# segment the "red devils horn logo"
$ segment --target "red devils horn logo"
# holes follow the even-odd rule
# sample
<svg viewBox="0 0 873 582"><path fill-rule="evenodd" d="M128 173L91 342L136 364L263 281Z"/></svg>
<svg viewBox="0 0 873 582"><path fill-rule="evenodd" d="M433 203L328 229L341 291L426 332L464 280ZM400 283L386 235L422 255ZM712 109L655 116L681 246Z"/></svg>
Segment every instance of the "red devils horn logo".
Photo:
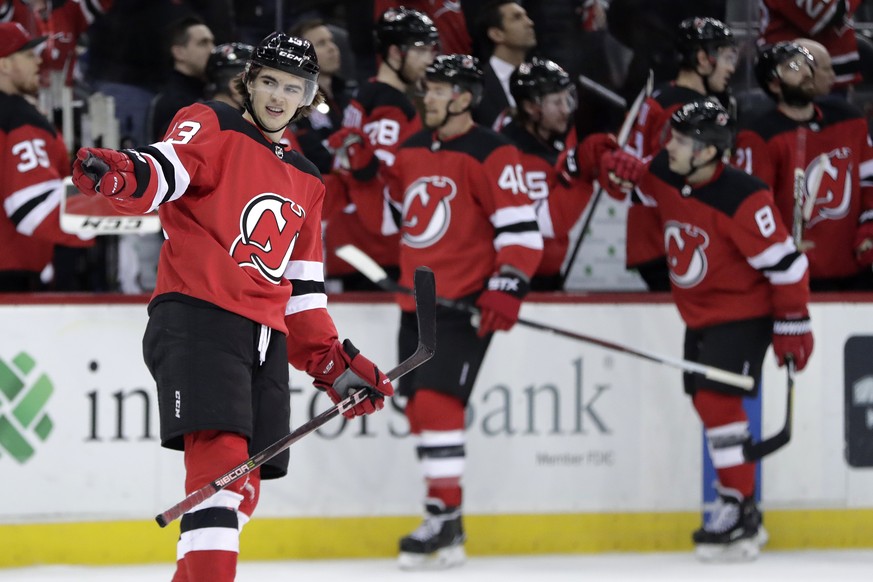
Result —
<svg viewBox="0 0 873 582"><path fill-rule="evenodd" d="M812 160L806 169L806 196L815 198L807 228L811 228L816 224L825 220L839 220L847 216L851 207L853 183L852 181L853 169L851 148L842 147L825 154L821 154Z"/></svg>
<svg viewBox="0 0 873 582"><path fill-rule="evenodd" d="M700 283L705 277L707 270L707 258L704 250L708 247L709 239L707 233L690 224L669 221L665 226L665 246L671 281L680 288L690 288Z"/></svg>
<svg viewBox="0 0 873 582"><path fill-rule="evenodd" d="M404 196L402 237L405 244L414 248L422 248L430 246L442 238L449 226L451 219L451 207L449 202L457 194L457 187L451 179L443 176L421 177L407 189Z"/></svg>
<svg viewBox="0 0 873 582"><path fill-rule="evenodd" d="M305 211L294 202L274 194L262 194L252 199L245 207L240 217L240 234L235 240L229 252L241 267L250 267L255 269L271 282L278 284L281 280L297 239L302 220L305 216Z"/></svg>

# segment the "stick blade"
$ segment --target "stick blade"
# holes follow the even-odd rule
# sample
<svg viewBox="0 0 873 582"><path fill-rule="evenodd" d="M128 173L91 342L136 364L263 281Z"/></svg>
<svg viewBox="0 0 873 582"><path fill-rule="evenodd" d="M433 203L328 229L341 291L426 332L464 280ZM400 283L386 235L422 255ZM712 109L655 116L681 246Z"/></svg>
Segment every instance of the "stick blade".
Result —
<svg viewBox="0 0 873 582"><path fill-rule="evenodd" d="M414 274L414 291L419 337L419 344L425 348L432 357L436 349L436 324L435 320L436 302L435 275L430 268L423 266L418 266Z"/></svg>
<svg viewBox="0 0 873 582"><path fill-rule="evenodd" d="M390 278L385 270L369 256L361 250L353 245L344 245L336 249L335 254L340 258L352 266L371 281L384 290L389 291L396 291L396 283Z"/></svg>

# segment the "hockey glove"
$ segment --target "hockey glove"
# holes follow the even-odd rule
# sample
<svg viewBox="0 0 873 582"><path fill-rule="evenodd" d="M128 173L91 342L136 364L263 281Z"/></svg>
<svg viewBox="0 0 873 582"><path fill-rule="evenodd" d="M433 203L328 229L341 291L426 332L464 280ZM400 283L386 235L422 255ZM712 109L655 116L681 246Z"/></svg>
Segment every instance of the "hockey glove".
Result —
<svg viewBox="0 0 873 582"><path fill-rule="evenodd" d="M558 164L561 180L566 184L570 184L573 180L578 179L588 182L592 182L598 178L600 160L605 153L619 148L614 138L611 134L599 133L588 135L575 149L568 149L558 158Z"/></svg>
<svg viewBox="0 0 873 582"><path fill-rule="evenodd" d="M854 248L855 248L856 259L859 265L863 267L867 267L873 264L873 221L868 221L861 224L856 232Z"/></svg>
<svg viewBox="0 0 873 582"><path fill-rule="evenodd" d="M527 279L515 272L505 270L499 274L493 275L489 280L486 288L475 303L480 310L480 319L477 333L480 338L499 330L508 331L517 322L522 301L529 289L529 283Z"/></svg>
<svg viewBox="0 0 873 582"><path fill-rule="evenodd" d="M117 150L98 148L81 148L73 165L72 179L77 188L86 195L93 195L100 194L106 197L123 199L132 197L137 189L133 162L127 154Z"/></svg>
<svg viewBox="0 0 873 582"><path fill-rule="evenodd" d="M785 358L790 355L793 357L797 372L805 367L812 352L814 343L809 316L802 317L788 317L774 321L772 340L774 352L779 366L785 365Z"/></svg>
<svg viewBox="0 0 873 582"><path fill-rule="evenodd" d="M316 367L317 373L313 374L315 387L325 392L335 404L340 402L359 389L366 390L368 398L342 414L347 418L369 414L382 409L384 405L384 397L394 395L394 389L389 379L379 370L375 364L360 354L350 340L346 339L342 344L335 342L331 349L322 361Z"/></svg>
<svg viewBox="0 0 873 582"><path fill-rule="evenodd" d="M639 182L646 170L646 165L640 160L628 152L616 149L605 153L602 157L600 166L601 172L601 184L611 196L621 199Z"/></svg>
<svg viewBox="0 0 873 582"><path fill-rule="evenodd" d="M354 178L360 181L368 181L374 177L378 168L378 160L375 156L368 137L357 128L345 127L335 132L327 138L327 147L333 151L342 168L351 171Z"/></svg>

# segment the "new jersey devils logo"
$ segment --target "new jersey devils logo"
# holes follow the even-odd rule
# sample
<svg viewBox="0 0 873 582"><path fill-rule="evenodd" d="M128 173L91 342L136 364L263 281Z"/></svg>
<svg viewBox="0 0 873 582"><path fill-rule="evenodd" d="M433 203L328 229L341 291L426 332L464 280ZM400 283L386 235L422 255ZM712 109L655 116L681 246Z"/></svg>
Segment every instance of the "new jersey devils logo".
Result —
<svg viewBox="0 0 873 582"><path fill-rule="evenodd" d="M811 228L817 223L827 220L840 220L848 215L852 200L852 150L848 147L841 147L813 159L806 169L806 196L815 197L813 209L806 227Z"/></svg>
<svg viewBox="0 0 873 582"><path fill-rule="evenodd" d="M404 242L412 248L421 248L429 246L440 240L447 230L451 220L451 207L449 202L457 194L457 188L455 184L450 178L442 176L421 177L405 191L403 207L403 230L402 237Z"/></svg>
<svg viewBox="0 0 873 582"><path fill-rule="evenodd" d="M240 217L240 234L235 240L230 251L233 258L243 267L253 267L271 282L278 284L281 280L299 234L300 223L306 212L294 202L271 193L257 195L245 207Z"/></svg>
<svg viewBox="0 0 873 582"><path fill-rule="evenodd" d="M701 282L707 273L707 259L705 251L709 243L709 237L707 233L690 224L670 221L665 226L665 246L670 273L670 277L674 284L682 288L690 288Z"/></svg>

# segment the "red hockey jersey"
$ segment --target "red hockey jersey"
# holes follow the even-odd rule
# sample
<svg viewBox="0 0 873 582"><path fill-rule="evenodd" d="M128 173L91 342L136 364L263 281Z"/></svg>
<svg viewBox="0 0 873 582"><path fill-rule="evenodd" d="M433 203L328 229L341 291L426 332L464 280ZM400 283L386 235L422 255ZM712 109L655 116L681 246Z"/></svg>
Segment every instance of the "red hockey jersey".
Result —
<svg viewBox="0 0 873 582"><path fill-rule="evenodd" d="M218 102L192 105L177 112L165 141L126 152L133 158L138 180L137 191L132 198L112 200L118 209L137 215L157 208L166 237L161 250L156 288L151 303L182 295L202 300L288 334L289 361L298 369L309 371L337 337L335 327L326 309L322 264L321 221L324 188L317 169L299 153L269 141L255 126L244 119L236 109Z"/></svg>
<svg viewBox="0 0 873 582"><path fill-rule="evenodd" d="M381 193L386 185L391 196L401 209L401 247L400 251L401 285L412 287L415 268L422 265L430 267L435 273L438 295L454 299L465 297L481 291L488 278L503 265L510 265L529 276L533 275L541 259L543 244L532 205L527 195L517 150L504 137L477 125L467 132L443 143L430 130L421 131L405 142L397 152L395 164L366 184L373 194ZM413 298L401 294L398 299L403 310L414 310Z"/></svg>
<svg viewBox="0 0 873 582"><path fill-rule="evenodd" d="M93 241L86 241L60 231L59 204L64 193L63 178L70 174L69 158L62 137L42 114L23 97L0 92L0 197L4 210L0 225L0 270L9 271L15 270L40 273L51 261L55 245L78 246L91 246Z"/></svg>
<svg viewBox="0 0 873 582"><path fill-rule="evenodd" d="M671 82L658 88L644 101L637 119L632 129L626 149L641 159L645 160L659 152L664 146L669 138L671 115L684 104L706 97L689 88L678 86ZM657 217L653 211L644 205L636 204L628 208L626 240L626 264L629 269L660 259L663 255L663 249L660 226Z"/></svg>
<svg viewBox="0 0 873 582"><path fill-rule="evenodd" d="M861 81L860 60L854 28L851 24L851 18L861 3L861 0L806 0L802 1L774 0L759 0L760 12L760 31L759 44L772 44L782 41L789 41L798 38L810 38L824 45L831 57L836 78L835 87L844 87Z"/></svg>
<svg viewBox="0 0 873 582"><path fill-rule="evenodd" d="M811 278L816 279L851 277L861 270L854 257L855 233L864 213L873 210L873 151L864 118L858 110L841 99L829 98L816 102L814 119L804 124L790 119L773 107L745 121L738 135L734 162L742 169L749 171L770 184L783 222L787 225L793 225L794 207L794 170L799 166L805 170L807 191L818 188L809 195L815 196L813 212L802 237L812 245L804 251L809 258Z"/></svg>
<svg viewBox="0 0 873 582"><path fill-rule="evenodd" d="M730 166L720 166L712 180L692 187L680 176L669 170L667 152L661 152L652 161L637 187L639 197L646 204L656 209L661 224L673 296L683 320L692 329L733 321L768 316L781 317L806 313L809 294L807 260L796 248L777 212L767 186L758 179Z"/></svg>
<svg viewBox="0 0 873 582"><path fill-rule="evenodd" d="M47 40L40 54L42 60L41 71L44 85L48 85L47 72L52 71L65 72L65 83L72 85L74 67L76 62L76 47L79 37L86 32L95 19L110 9L115 0L56 0L48 3L47 13L35 10L22 0L0 0L0 22L14 21L19 23L30 32L33 37L48 36Z"/></svg>
<svg viewBox="0 0 873 582"><path fill-rule="evenodd" d="M558 180L559 175L556 165L559 154L558 149L538 139L514 121L502 128L501 133L516 145L519 150L522 169L528 196L534 208L544 245L543 256L535 276L550 277L559 275L569 247L569 233L591 200L593 189L591 182L576 180L572 186L566 186Z"/></svg>
<svg viewBox="0 0 873 582"><path fill-rule="evenodd" d="M347 192L338 187L327 193L329 199L336 198L350 201L341 214L331 214L326 231L327 272L329 276L345 275L356 272L354 268L335 255L335 250L343 245L352 244L364 251L383 267L397 267L399 263L399 237L395 235L388 236L382 235L384 222L391 220L382 196L371 196L351 182ZM391 86L373 79L361 87L356 98L351 100L344 113L343 126L360 129L369 136L371 145L382 163L389 166L394 163L395 153L400 144L422 127L421 121L416 109L405 94ZM337 205L330 199L327 204L332 207Z"/></svg>

